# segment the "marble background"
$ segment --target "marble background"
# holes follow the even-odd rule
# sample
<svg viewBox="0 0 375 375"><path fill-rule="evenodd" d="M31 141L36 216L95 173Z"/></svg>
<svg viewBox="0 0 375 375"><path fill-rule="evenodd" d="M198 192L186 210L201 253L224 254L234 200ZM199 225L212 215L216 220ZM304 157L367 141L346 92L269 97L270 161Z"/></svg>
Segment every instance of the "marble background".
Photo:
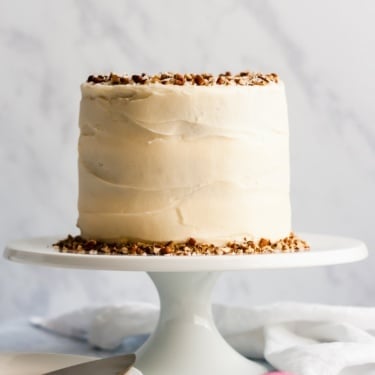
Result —
<svg viewBox="0 0 375 375"><path fill-rule="evenodd" d="M371 251L375 246L375 132L374 77L375 55L375 4L372 0L352 1L238 0L142 1L49 1L45 0L21 1L1 0L0 5L0 146L0 249L12 238L75 232L77 188L77 154L79 85L91 72L155 72L169 70L190 71L257 70L278 72L286 83L290 112L293 216L295 230L354 236L365 240ZM118 302L128 299L157 301L157 295L145 274L53 269L15 264L0 259L0 319L65 311L85 305ZM358 264L313 269L224 273L215 290L213 300L241 305L267 303L278 300L291 300L338 304L375 305L374 256Z"/></svg>

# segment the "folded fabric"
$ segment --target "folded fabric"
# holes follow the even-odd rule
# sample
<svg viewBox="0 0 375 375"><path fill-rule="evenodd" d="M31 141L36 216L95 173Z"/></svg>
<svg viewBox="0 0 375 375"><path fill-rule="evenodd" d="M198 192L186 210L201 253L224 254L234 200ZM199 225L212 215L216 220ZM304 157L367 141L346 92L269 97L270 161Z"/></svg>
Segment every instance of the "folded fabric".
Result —
<svg viewBox="0 0 375 375"><path fill-rule="evenodd" d="M249 308L220 305L213 305L213 312L218 329L229 343L237 350L247 357L255 359L264 359L277 369L299 375L375 375L375 308L313 305L296 303L278 303L270 305ZM33 324L59 334L88 340L91 345L104 349L113 349L121 344L125 337L150 333L156 325L159 313L158 307L144 303L134 302L119 306L87 308L51 318L31 318Z"/></svg>

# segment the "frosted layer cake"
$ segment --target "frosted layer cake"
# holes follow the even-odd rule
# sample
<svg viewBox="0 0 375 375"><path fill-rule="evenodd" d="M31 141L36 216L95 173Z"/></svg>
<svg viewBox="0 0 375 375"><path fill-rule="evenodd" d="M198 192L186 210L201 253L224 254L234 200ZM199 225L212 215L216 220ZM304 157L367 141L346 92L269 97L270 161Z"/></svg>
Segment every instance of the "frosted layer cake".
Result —
<svg viewBox="0 0 375 375"><path fill-rule="evenodd" d="M233 75L229 72L215 76L210 74L184 74L166 73L154 75L122 75L90 76L81 88L79 155L79 211L78 226L82 234L57 243L60 250L77 252L166 255L218 254L296 251L308 249L308 245L292 234L289 180L289 131L286 99L284 85L277 75L245 72Z"/></svg>

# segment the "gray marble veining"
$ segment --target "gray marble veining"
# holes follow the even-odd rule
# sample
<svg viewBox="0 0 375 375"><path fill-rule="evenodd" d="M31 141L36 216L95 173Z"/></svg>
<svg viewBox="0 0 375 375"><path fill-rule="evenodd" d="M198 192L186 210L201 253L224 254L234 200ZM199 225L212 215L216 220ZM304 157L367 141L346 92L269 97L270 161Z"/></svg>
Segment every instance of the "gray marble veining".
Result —
<svg viewBox="0 0 375 375"><path fill-rule="evenodd" d="M266 0L155 1L147 0L102 2L98 0L53 2L45 0L18 1L3 0L0 4L0 143L1 182L0 187L0 247L13 238L75 232L77 190L76 151L78 128L79 85L91 72L154 72L166 70L211 71L250 69L279 72L287 86L291 132L292 191L295 230L347 235L365 239L371 251L375 246L375 108L373 98L375 55L373 21L375 14L375 4L370 0L358 2L326 1L305 2ZM126 299L157 301L156 293L145 274L58 270L15 264L0 260L0 317L5 319L17 316L64 311L88 304L114 303ZM368 260L357 264L305 270L225 273L215 289L214 300L238 304L266 303L278 300L294 300L326 303L375 305L374 259L371 255Z"/></svg>

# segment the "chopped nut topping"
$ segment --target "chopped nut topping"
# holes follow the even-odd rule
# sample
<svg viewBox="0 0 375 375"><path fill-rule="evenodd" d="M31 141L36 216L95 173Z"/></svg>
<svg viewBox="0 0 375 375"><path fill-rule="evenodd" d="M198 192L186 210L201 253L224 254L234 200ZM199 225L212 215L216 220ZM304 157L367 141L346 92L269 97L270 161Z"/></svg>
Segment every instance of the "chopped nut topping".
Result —
<svg viewBox="0 0 375 375"><path fill-rule="evenodd" d="M259 246L262 247L268 246L272 244L271 243L268 239L261 238L259 242Z"/></svg>
<svg viewBox="0 0 375 375"><path fill-rule="evenodd" d="M121 80L119 76L115 74L111 74L110 76L111 82L113 85L120 84L121 82Z"/></svg>
<svg viewBox="0 0 375 375"><path fill-rule="evenodd" d="M219 75L219 76L216 81L216 84L223 85L221 84L226 84L227 82L227 80L224 75Z"/></svg>
<svg viewBox="0 0 375 375"><path fill-rule="evenodd" d="M193 238L189 238L186 242L178 243L171 241L160 243L148 243L131 241L117 242L107 242L99 240L85 239L80 236L73 236L69 235L66 239L59 241L52 245L61 252L66 253L93 254L98 255L102 254L107 255L131 255L136 256L140 255L159 256L181 256L204 255L221 255L219 256L231 255L273 253L280 253L304 251L309 249L309 245L303 240L291 233L288 237L272 243L269 239L261 238L258 242L248 241L245 237L242 242L229 242L224 246L217 246L212 244L202 243Z"/></svg>
<svg viewBox="0 0 375 375"><path fill-rule="evenodd" d="M270 83L278 83L279 79L276 73L270 73L266 74L260 73L255 73L247 71L243 71L237 74L233 74L228 71L217 76L208 73L196 74L190 73L186 74L166 72L153 75L148 75L144 73L140 75L136 74L132 75L119 75L112 73L108 75L90 75L87 79L87 83L97 84L120 85L138 85L153 84L157 83L165 85L180 85L178 86L189 85L205 86L220 85L263 86Z"/></svg>

